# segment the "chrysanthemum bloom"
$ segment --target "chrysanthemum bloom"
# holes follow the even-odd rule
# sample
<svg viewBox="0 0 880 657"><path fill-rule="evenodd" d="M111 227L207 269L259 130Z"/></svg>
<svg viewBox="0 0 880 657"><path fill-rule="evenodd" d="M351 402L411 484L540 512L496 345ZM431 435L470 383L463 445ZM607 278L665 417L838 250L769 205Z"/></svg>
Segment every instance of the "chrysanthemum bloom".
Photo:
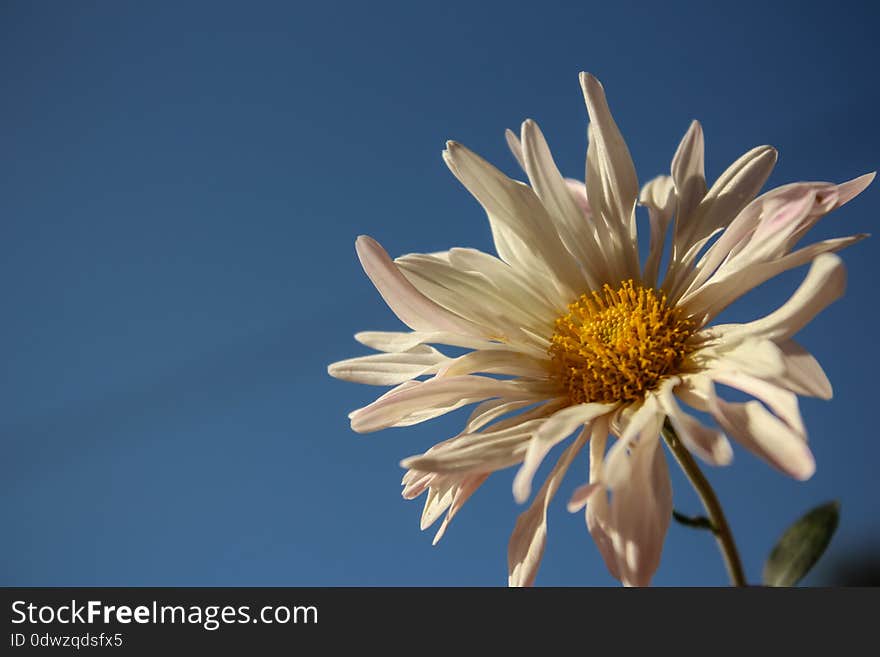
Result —
<svg viewBox="0 0 880 657"><path fill-rule="evenodd" d="M586 523L611 573L627 585L647 585L658 566L672 511L670 479L659 435L666 417L685 447L708 464L725 465L733 458L727 435L789 476L807 480L815 470L796 395L831 398L831 386L817 361L792 337L822 309L843 294L846 272L835 252L864 238L862 234L795 246L820 217L855 197L873 180L873 173L846 183L804 182L779 187L755 198L777 160L773 147L755 147L734 162L707 191L701 126L693 121L672 160L671 173L639 186L629 151L610 113L601 84L586 73L581 78L590 120L585 183L562 178L536 123L525 121L519 139L508 130L508 141L531 186L511 179L464 147L451 141L443 155L449 169L487 211L498 257L467 248L391 259L375 240L361 236L355 246L365 272L409 332L363 332L355 339L381 353L332 364L329 374L349 381L397 387L350 415L352 429L359 433L418 423L472 403L478 403L461 433L404 462L403 497L410 499L428 491L421 524L426 529L445 513L435 543L467 500L494 471L518 465L512 492L519 503L529 500L536 471L552 447L575 435L515 526L509 545L509 584L532 585L545 547L547 508L577 453L589 444L589 480L575 491L568 509L586 509ZM774 313L746 324L708 325L731 302L778 274L809 262L811 266L797 292ZM636 205L646 206L650 219L650 246L646 261L640 265L636 225ZM715 383L735 388L756 398L743 404L718 397ZM711 414L720 429L706 427L681 405ZM431 344L469 349L463 356L447 357ZM670 256L660 275L667 232L671 235ZM608 435L617 439L606 453Z"/></svg>

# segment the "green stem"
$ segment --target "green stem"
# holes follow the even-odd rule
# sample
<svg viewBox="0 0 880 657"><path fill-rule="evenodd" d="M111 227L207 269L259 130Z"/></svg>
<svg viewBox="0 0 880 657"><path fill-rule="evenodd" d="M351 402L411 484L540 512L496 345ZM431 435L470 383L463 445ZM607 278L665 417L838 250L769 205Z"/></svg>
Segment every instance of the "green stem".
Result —
<svg viewBox="0 0 880 657"><path fill-rule="evenodd" d="M741 561L734 540L733 536L715 492L688 450L681 442L671 424L666 419L662 433L664 438L671 451L700 498L712 524L714 534L725 562L732 586L747 586Z"/></svg>

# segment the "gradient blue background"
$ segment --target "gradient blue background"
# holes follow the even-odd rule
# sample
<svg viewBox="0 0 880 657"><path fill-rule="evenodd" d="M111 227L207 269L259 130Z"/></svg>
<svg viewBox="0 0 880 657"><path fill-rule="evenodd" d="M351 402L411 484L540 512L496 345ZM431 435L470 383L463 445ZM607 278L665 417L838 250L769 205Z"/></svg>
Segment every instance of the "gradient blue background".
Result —
<svg viewBox="0 0 880 657"><path fill-rule="evenodd" d="M512 470L497 474L466 506L438 548L417 528L422 501L405 502L399 496L399 460L457 432L466 410L424 425L363 436L351 433L345 414L382 390L333 380L324 371L331 361L367 352L350 337L358 330L400 328L358 267L352 244L358 233L372 233L393 254L468 246L492 249L483 212L446 170L439 155L446 139L456 138L513 174L516 170L502 132L530 116L541 123L564 173L582 176L586 118L576 74L587 69L602 79L643 181L667 171L673 151L692 117L704 122L709 179L754 144L773 143L782 154L771 184L810 179L841 181L877 168L880 152L877 113L878 9L867 2L728 3L524 2L474 3L4 3L0 15L0 288L3 345L0 483L0 584L14 585L505 585L506 544L518 511L510 492ZM728 512L752 580L782 528L813 504L839 497L843 506L842 527L822 565L826 568L878 539L877 338L879 263L875 238L848 250L849 293L800 334L836 385L833 401L802 401L819 470L807 484L788 480L739 449L733 468L708 472ZM567 515L563 502L582 477L569 476L549 515L550 535L539 585L612 585L579 515ZM724 584L725 574L710 536L673 525L656 584ZM873 230L880 197L876 187L822 222L811 240ZM805 272L801 269L763 287L726 315L729 320L755 318L789 295ZM676 473L676 507L697 513L698 502Z"/></svg>

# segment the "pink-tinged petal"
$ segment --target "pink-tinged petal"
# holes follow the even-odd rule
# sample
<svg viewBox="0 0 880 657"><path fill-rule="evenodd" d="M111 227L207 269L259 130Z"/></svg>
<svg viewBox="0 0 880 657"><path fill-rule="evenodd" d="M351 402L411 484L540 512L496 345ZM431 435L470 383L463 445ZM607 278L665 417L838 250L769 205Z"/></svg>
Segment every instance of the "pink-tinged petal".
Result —
<svg viewBox="0 0 880 657"><path fill-rule="evenodd" d="M672 301L678 300L686 290L692 287L691 280L699 271L688 274L688 266L694 261L709 238L717 231L726 228L729 232L738 221L738 214L755 196L766 181L776 161L777 152L769 146L762 146L751 150L739 158L723 173L707 192L680 235L676 240L676 257L672 263L668 278L663 285Z"/></svg>
<svg viewBox="0 0 880 657"><path fill-rule="evenodd" d="M586 506L593 494L604 490L602 486L598 481L593 483L587 483L580 486L574 491L566 507L570 513L574 513L580 511Z"/></svg>
<svg viewBox="0 0 880 657"><path fill-rule="evenodd" d="M525 502L531 493L532 479L546 456L553 447L573 433L577 428L591 423L595 418L612 412L617 405L608 404L588 403L568 407L549 417L531 439L522 465L514 479L513 486L514 499L519 503Z"/></svg>
<svg viewBox="0 0 880 657"><path fill-rule="evenodd" d="M652 439L641 440L632 450L632 475L613 491L610 511L611 523L614 528L612 539L622 583L626 586L648 586L659 565L665 538L672 516L672 493L667 463L657 435Z"/></svg>
<svg viewBox="0 0 880 657"><path fill-rule="evenodd" d="M724 327L724 336L741 336L758 337L773 340L785 340L796 334L822 310L843 295L846 284L846 272L842 261L838 256L831 254L821 254L814 260L808 273L804 280L788 301L775 311L761 319L741 325L728 325Z"/></svg>
<svg viewBox="0 0 880 657"><path fill-rule="evenodd" d="M815 460L804 439L794 430L767 410L760 402L732 403L723 401L710 389L710 410L723 429L747 449L787 475L799 480L809 479L815 473Z"/></svg>
<svg viewBox="0 0 880 657"><path fill-rule="evenodd" d="M793 226L803 225L815 208L817 193L821 190L833 189L828 183L797 183L774 189L751 202L732 220L718 239L698 262L686 282L684 297L692 296L710 277L716 280L739 270L748 262L759 262L775 257L771 250L780 251ZM754 243L755 231L763 224L785 227L785 231L777 230L778 238L763 254L748 246ZM735 256L740 264L731 262ZM747 262L741 253L748 256Z"/></svg>
<svg viewBox="0 0 880 657"><path fill-rule="evenodd" d="M613 546L612 534L613 530L611 524L607 493L601 481L601 477L604 467L604 457L607 440L608 428L608 423L604 418L600 418L593 425L590 443L590 468L589 479L591 485L599 485L600 489L590 497L585 513L586 525L611 575L619 580L620 574L617 563L617 556Z"/></svg>
<svg viewBox="0 0 880 657"><path fill-rule="evenodd" d="M573 199L583 214L585 218L591 218L592 213L587 196L586 187L585 182L570 178L565 178L565 182Z"/></svg>
<svg viewBox="0 0 880 657"><path fill-rule="evenodd" d="M365 272L391 310L409 327L416 330L433 331L445 331L475 335L479 335L479 331L473 325L447 311L420 293L403 275L379 243L368 236L360 236L356 242L356 251Z"/></svg>
<svg viewBox="0 0 880 657"><path fill-rule="evenodd" d="M687 449L709 464L719 466L731 464L733 452L729 442L722 432L706 427L690 414L682 410L677 401L673 391L677 383L676 379L667 384L661 385L659 392L659 401L677 435Z"/></svg>
<svg viewBox="0 0 880 657"><path fill-rule="evenodd" d="M528 120L522 124L522 143L526 169L531 185L554 221L561 238L566 247L574 256L585 270L587 287L593 289L600 287L606 276L605 255L600 245L596 243L591 224L585 221L583 212L578 206L557 167L542 132L534 121Z"/></svg>
<svg viewBox="0 0 880 657"><path fill-rule="evenodd" d="M817 259L821 255L836 252L866 238L866 233L853 236L822 241L803 248L771 262L754 264L732 275L717 280L713 278L693 293L689 293L679 304L698 326L703 326L734 301L764 282L784 272Z"/></svg>
<svg viewBox="0 0 880 657"><path fill-rule="evenodd" d="M543 554L546 541L547 527L547 509L571 463L586 441L586 430L580 435L562 454L529 508L519 516L509 542L508 551L509 587L527 587L533 585Z"/></svg>

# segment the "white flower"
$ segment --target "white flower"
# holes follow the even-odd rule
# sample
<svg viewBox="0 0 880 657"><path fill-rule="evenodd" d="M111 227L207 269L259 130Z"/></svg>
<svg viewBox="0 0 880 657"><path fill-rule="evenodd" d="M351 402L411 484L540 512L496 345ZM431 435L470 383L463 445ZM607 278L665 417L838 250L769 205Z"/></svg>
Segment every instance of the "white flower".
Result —
<svg viewBox="0 0 880 657"><path fill-rule="evenodd" d="M589 480L575 492L568 509L586 509L586 523L611 573L627 585L647 585L657 568L672 509L669 474L658 434L666 417L686 447L708 464L725 465L733 458L727 435L797 480L810 478L815 468L795 395L831 398L831 387L819 364L792 336L845 291L845 268L834 253L866 236L836 238L797 248L799 240L822 216L853 198L873 180L873 173L846 183L798 183L779 187L755 198L777 160L773 147L756 147L735 161L708 190L704 176L702 130L694 121L672 159L671 175L654 178L640 190L628 149L608 109L602 85L589 74L580 76L590 120L585 184L561 177L538 125L526 120L519 139L508 130L507 139L531 186L512 180L464 147L451 141L443 155L448 167L486 210L499 257L465 248L391 259L376 241L362 235L355 244L362 266L388 305L412 331L358 333L355 339L381 353L334 363L329 374L354 382L397 386L349 417L357 433L414 424L478 402L462 433L404 461L404 498L428 492L421 523L424 530L444 515L435 543L470 496L493 471L518 466L512 492L519 503L531 497L533 477L545 456L555 445L576 434L516 524L509 546L509 584L530 585L534 580L545 545L547 509L575 455L589 443ZM707 326L731 302L777 274L806 263L812 264L798 291L774 313L750 323ZM647 207L651 226L649 256L640 266L635 213L637 203ZM744 391L757 399L744 403L726 402L716 394L716 382ZM681 407L681 403L712 415L722 430L706 427ZM471 350L458 358L447 357L429 344L448 345ZM671 254L661 282L661 260L667 233L671 233ZM607 435L617 438L606 454Z"/></svg>

